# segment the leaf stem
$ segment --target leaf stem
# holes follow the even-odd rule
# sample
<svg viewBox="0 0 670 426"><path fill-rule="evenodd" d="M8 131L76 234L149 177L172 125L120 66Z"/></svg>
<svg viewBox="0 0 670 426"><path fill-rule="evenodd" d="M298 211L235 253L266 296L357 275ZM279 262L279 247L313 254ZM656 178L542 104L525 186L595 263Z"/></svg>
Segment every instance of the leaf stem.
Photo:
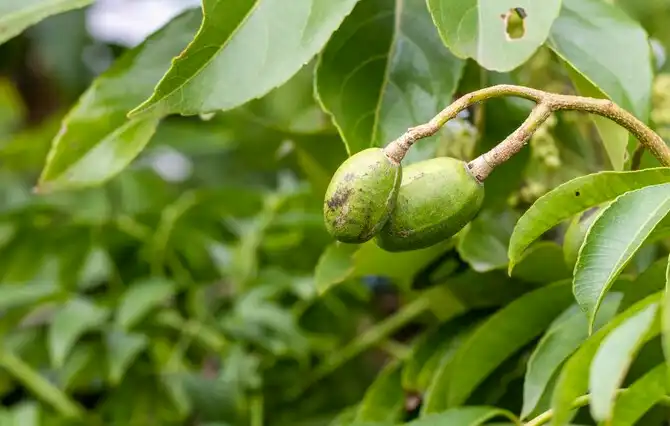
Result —
<svg viewBox="0 0 670 426"><path fill-rule="evenodd" d="M523 425L526 426L540 426L545 424L549 422L553 417L554 413L553 409L548 409L550 410L545 411ZM590 403L590 394L586 394L579 397L575 399L572 403L572 409L580 408L585 406ZM664 396L657 402L668 407L670 404L670 396ZM619 389L617 393L621 394L628 390L624 387L623 389Z"/></svg>
<svg viewBox="0 0 670 426"><path fill-rule="evenodd" d="M444 124L455 117L463 110L479 102L498 97L513 96L531 100L538 104L524 123L511 135L490 151L470 162L468 167L475 170L474 174L480 182L486 179L491 170L504 162L521 149L535 130L554 111L570 110L588 112L610 119L626 129L636 137L644 147L656 157L663 166L670 166L670 150L661 137L633 115L610 100L570 95L557 94L522 86L502 84L484 88L465 95L455 101L426 123L409 129L406 133L387 145L384 149L387 156L397 162L401 162L407 151L416 141L433 135L439 131Z"/></svg>

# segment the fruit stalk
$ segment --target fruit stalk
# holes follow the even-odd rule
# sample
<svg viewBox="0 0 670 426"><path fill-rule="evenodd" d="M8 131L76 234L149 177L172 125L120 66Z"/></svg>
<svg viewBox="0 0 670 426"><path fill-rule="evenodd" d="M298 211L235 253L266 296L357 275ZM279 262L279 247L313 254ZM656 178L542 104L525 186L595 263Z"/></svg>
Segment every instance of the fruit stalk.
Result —
<svg viewBox="0 0 670 426"><path fill-rule="evenodd" d="M434 135L450 120L454 118L463 110L475 104L488 99L507 96L521 97L536 102L541 109L534 109L530 116L515 133L530 129L534 131L539 127L533 124L533 120L546 120L544 108L551 112L565 110L581 111L595 114L610 119L625 128L637 138L641 144L653 154L663 166L670 166L670 150L661 137L633 115L610 100L571 95L557 94L517 85L496 85L467 94L458 99L439 113L427 123L411 128L404 134L386 146L384 150L387 156L396 162L400 163L409 149L417 140ZM485 163L491 170L511 157L502 155L494 156L495 153L508 152L512 155L520 150L528 139L521 140L513 134L493 149L474 160L470 163L471 169L480 168ZM482 181L489 174L482 174Z"/></svg>

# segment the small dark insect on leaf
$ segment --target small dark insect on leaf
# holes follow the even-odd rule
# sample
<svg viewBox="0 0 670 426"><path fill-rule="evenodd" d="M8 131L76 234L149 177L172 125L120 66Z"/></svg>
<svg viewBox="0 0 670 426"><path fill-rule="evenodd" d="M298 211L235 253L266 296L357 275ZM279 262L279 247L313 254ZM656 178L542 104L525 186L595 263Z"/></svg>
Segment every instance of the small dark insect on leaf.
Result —
<svg viewBox="0 0 670 426"><path fill-rule="evenodd" d="M527 16L526 10L520 7L513 8L517 14L521 19L525 19Z"/></svg>

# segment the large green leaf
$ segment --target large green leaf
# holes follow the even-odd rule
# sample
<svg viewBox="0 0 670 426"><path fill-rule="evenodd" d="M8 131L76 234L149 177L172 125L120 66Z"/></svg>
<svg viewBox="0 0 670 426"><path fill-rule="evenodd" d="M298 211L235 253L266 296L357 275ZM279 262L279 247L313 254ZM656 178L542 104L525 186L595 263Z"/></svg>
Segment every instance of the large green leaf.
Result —
<svg viewBox="0 0 670 426"><path fill-rule="evenodd" d="M597 420L611 422L616 395L632 362L643 343L652 335L652 326L655 330L654 334L658 333L658 327L653 327L658 317L658 305L651 305L625 321L615 329L603 340L592 361L589 373L589 389L591 394L590 407L592 416Z"/></svg>
<svg viewBox="0 0 670 426"><path fill-rule="evenodd" d="M150 94L154 84L170 65L170 61L188 42L197 28L200 12L193 9L176 18L137 47L126 53L108 70L96 79L66 116L60 131L54 140L38 185L41 192L99 184L114 176L127 166L144 148L154 133L160 118L150 117L127 119L126 113Z"/></svg>
<svg viewBox="0 0 670 426"><path fill-rule="evenodd" d="M518 221L511 238L509 247L510 269L518 263L527 247L540 236L562 222L587 209L611 200L624 193L647 186L663 183L670 182L670 168L656 168L638 171L626 172L616 172L608 171L596 173L574 179L561 185L539 198L523 215Z"/></svg>
<svg viewBox="0 0 670 426"><path fill-rule="evenodd" d="M589 319L589 327L593 324L594 318L602 299L620 273L656 226L670 211L670 183L651 186L623 194L602 211L596 219L588 232L578 257L574 272L573 289L577 301L585 311Z"/></svg>
<svg viewBox="0 0 670 426"><path fill-rule="evenodd" d="M662 364L652 369L642 377L630 385L625 392L621 393L616 399L613 413L611 417L611 426L632 426L636 425L638 421L651 407L666 396L666 366Z"/></svg>
<svg viewBox="0 0 670 426"><path fill-rule="evenodd" d="M521 412L521 419L529 416L537 406L543 395L547 390L552 378L564 362L588 337L588 322L586 317L576 304L566 311L566 316L562 316L556 319L539 342L528 361L524 380L523 405ZM613 293L606 298L598 315L596 330L600 324L605 323L615 315L621 301L621 294Z"/></svg>
<svg viewBox="0 0 670 426"><path fill-rule="evenodd" d="M498 408L485 406L469 406L471 407L454 408L441 413L432 414L414 421L407 424L409 426L435 426L439 425L452 426L478 426L488 422L492 419L500 417L504 417L510 420L515 424L519 424L517 417L509 411Z"/></svg>
<svg viewBox="0 0 670 426"><path fill-rule="evenodd" d="M316 73L316 90L324 109L330 113L344 140L349 154L353 154L371 146L382 146L401 135L410 127L426 122L449 103L463 70L463 62L454 57L442 44L423 1L381 0L364 0L359 3L328 43L320 58Z"/></svg>
<svg viewBox="0 0 670 426"><path fill-rule="evenodd" d="M20 1L14 0L0 0L0 44L18 35L27 28L35 24L52 15L62 13L71 10L86 7L95 0L24 0Z"/></svg>
<svg viewBox="0 0 670 426"><path fill-rule="evenodd" d="M574 78L578 89L584 96L608 97L644 121L648 120L650 105L652 78L651 57L646 33L642 27L616 6L599 0L564 0L560 14L553 24L547 45L583 78ZM602 118L596 118L596 123L613 166L617 169L621 169L628 139L624 130Z"/></svg>
<svg viewBox="0 0 670 426"><path fill-rule="evenodd" d="M359 0L344 0L335 2L316 0L288 2L281 0L203 0L203 20L199 31L188 47L175 58L170 69L156 87L152 96L133 111L131 115L149 112L157 116L175 113L190 115L231 109L263 95L288 80L306 63L318 53Z"/></svg>
<svg viewBox="0 0 670 426"><path fill-rule="evenodd" d="M459 57L475 59L482 67L500 72L511 71L529 59L532 55L546 40L553 22L559 14L561 0L547 0L540 3L529 0L465 0L456 2L449 0L427 0L434 21L445 44ZM519 19L517 8L522 9L523 19L523 34L509 34L507 22L511 19Z"/></svg>
<svg viewBox="0 0 670 426"><path fill-rule="evenodd" d="M452 364L447 397L447 407L453 407L462 404L476 387L497 367L510 356L544 331L559 313L569 305L572 299L568 282L564 281L544 287L524 295L497 312L478 328L457 351ZM490 348L497 348L493 352Z"/></svg>
<svg viewBox="0 0 670 426"><path fill-rule="evenodd" d="M129 333L119 330L112 330L106 334L106 341L108 352L109 380L114 385L118 385L129 366L139 353L147 347L148 343L146 336L139 334Z"/></svg>
<svg viewBox="0 0 670 426"><path fill-rule="evenodd" d="M603 340L614 330L628 319L651 306L657 306L662 295L660 292L640 301L615 317L600 329L591 335L568 360L563 367L555 385L552 397L552 407L554 414L554 426L566 426L573 415L572 409L574 401L587 392L589 383L589 372L591 363Z"/></svg>
<svg viewBox="0 0 670 426"><path fill-rule="evenodd" d="M100 326L104 323L109 314L108 310L97 306L85 299L74 299L64 304L55 315L49 328L48 335L48 342L49 350L53 366L56 368L62 367L66 358L77 341L83 334Z"/></svg>
<svg viewBox="0 0 670 426"><path fill-rule="evenodd" d="M404 407L404 392L401 385L401 363L394 362L387 365L378 375L373 384L369 387L358 408L355 418L355 422L394 422L400 420L400 416Z"/></svg>
<svg viewBox="0 0 670 426"><path fill-rule="evenodd" d="M130 288L124 293L119 303L115 319L117 325L124 329L128 329L132 327L150 311L165 302L173 296L175 292L175 286L174 282L160 278L153 278L131 284Z"/></svg>

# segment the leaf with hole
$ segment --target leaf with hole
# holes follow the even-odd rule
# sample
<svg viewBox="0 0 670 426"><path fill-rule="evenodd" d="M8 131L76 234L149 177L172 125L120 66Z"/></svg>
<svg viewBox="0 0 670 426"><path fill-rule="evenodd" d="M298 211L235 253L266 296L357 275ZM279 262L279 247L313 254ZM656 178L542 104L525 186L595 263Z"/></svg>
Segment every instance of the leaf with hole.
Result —
<svg viewBox="0 0 670 426"><path fill-rule="evenodd" d="M528 60L547 38L552 24L559 14L561 0L546 0L540 3L529 0L467 0L455 2L450 0L427 0L434 21L444 42L458 57L475 59L485 69L501 72L511 71Z"/></svg>
<svg viewBox="0 0 670 426"><path fill-rule="evenodd" d="M191 10L177 17L139 46L127 52L94 81L63 120L62 129L54 139L38 184L39 191L46 192L95 185L105 182L125 168L145 147L155 132L160 120L156 117L126 118L127 112L150 93L155 83L170 65L170 61L188 42L196 30L200 15L197 10Z"/></svg>
<svg viewBox="0 0 670 426"><path fill-rule="evenodd" d="M524 252L533 241L560 223L589 208L594 207L611 200L626 192L642 188L648 186L670 182L670 168L655 168L637 171L617 172L610 171L600 172L576 178L558 186L538 199L522 216L517 223L512 235L509 246L510 270L519 262Z"/></svg>
<svg viewBox="0 0 670 426"><path fill-rule="evenodd" d="M324 109L331 114L350 155L372 146L383 146L401 135L410 127L426 122L449 103L463 71L464 62L454 57L442 44L424 3L420 1L384 0L366 0L360 2L335 33L320 56L315 75L315 85L318 97Z"/></svg>
<svg viewBox="0 0 670 426"><path fill-rule="evenodd" d="M593 324L594 318L602 299L616 278L658 224L670 211L670 183L650 186L623 194L604 209L595 220L586 236L578 257L574 272L573 287L575 298L589 318L589 327Z"/></svg>
<svg viewBox="0 0 670 426"><path fill-rule="evenodd" d="M318 53L359 0L343 0L335 2L316 0L308 0L287 2L283 0L203 0L203 19L201 27L192 42L174 59L171 67L156 86L152 96L130 113L131 117L140 115L159 116L177 113L184 115L193 115L231 109L262 96L291 78L306 63Z"/></svg>
<svg viewBox="0 0 670 426"><path fill-rule="evenodd" d="M26 29L38 23L51 15L59 14L68 11L85 7L91 4L95 0L26 0L18 1L10 0L0 1L0 45L18 35Z"/></svg>

